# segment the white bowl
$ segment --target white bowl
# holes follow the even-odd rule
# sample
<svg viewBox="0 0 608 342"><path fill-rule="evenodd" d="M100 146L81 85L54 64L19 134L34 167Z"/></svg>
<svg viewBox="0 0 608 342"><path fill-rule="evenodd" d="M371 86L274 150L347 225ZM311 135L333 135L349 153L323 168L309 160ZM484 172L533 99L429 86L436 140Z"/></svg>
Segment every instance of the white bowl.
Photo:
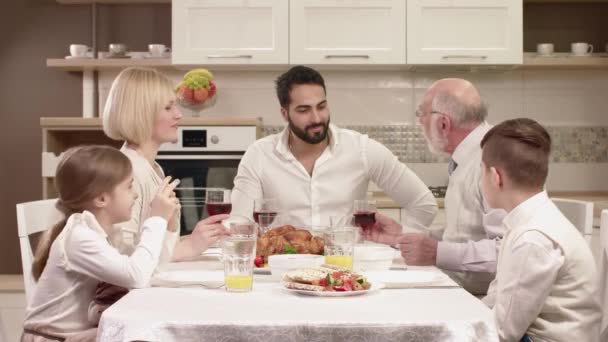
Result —
<svg viewBox="0 0 608 342"><path fill-rule="evenodd" d="M354 268L358 271L379 271L388 270L391 266L396 255L396 251L392 248L384 246L373 246L359 245L354 247Z"/></svg>
<svg viewBox="0 0 608 342"><path fill-rule="evenodd" d="M302 268L318 267L324 263L324 256L320 255L306 254L281 254L277 255L272 255L268 257L268 263L271 273L271 278L279 281L284 273L290 270Z"/></svg>

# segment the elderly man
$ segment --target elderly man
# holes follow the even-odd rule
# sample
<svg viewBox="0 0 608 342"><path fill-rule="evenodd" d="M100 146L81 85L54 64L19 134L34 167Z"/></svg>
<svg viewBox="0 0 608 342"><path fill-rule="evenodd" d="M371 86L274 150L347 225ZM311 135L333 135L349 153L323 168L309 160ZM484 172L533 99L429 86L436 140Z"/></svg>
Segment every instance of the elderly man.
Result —
<svg viewBox="0 0 608 342"><path fill-rule="evenodd" d="M365 135L330 124L330 114L324 79L316 70L302 66L295 66L276 79L276 88L282 116L288 125L280 134L271 135L257 141L248 148L239 166L232 195L232 216L252 217L255 198L276 198L284 211L292 216L291 225L327 225L331 216L343 216L352 211L354 200L365 198L369 181L373 181L406 210L411 225L424 226L431 223L437 211L436 201L424 183L383 145Z"/></svg>
<svg viewBox="0 0 608 342"><path fill-rule="evenodd" d="M487 111L476 88L468 81L461 79L443 79L434 83L426 92L416 112L417 118L423 129L428 145L432 152L450 156L449 169L449 182L445 200L446 224L442 241L438 241L424 234L409 233L403 234L401 224L381 215L376 215L378 223L368 236L369 239L393 245L398 244L407 263L411 265L435 265L444 270L463 287L473 294L485 294L495 272L498 246L502 233L501 223L506 213L501 210L490 210L483 197L479 185L481 173L481 154L480 141L491 127L486 121Z"/></svg>

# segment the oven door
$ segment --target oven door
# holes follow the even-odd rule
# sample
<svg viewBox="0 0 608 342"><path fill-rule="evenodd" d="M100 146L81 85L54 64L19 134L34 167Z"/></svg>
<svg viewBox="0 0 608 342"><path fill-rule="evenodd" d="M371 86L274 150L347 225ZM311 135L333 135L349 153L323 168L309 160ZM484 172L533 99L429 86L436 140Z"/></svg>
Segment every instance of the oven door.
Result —
<svg viewBox="0 0 608 342"><path fill-rule="evenodd" d="M179 178L181 182L176 189L176 196L180 199L181 207L180 234L185 235L190 234L195 227L196 223L208 216L205 206L205 188L223 188L232 189L234 185L234 179L237 173L238 165L243 153L233 154L213 154L182 155L158 155L156 160L162 167L166 175L175 178Z"/></svg>

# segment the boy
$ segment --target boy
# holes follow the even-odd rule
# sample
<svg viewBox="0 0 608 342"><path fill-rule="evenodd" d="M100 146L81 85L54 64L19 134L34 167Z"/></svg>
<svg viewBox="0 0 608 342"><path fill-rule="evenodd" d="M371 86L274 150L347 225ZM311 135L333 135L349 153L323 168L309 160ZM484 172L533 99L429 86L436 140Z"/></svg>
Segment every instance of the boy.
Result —
<svg viewBox="0 0 608 342"><path fill-rule="evenodd" d="M483 149L481 186L483 194L491 207L505 209L508 213L503 222L505 233L498 258L496 279L492 282L484 302L492 308L498 330L500 341L599 341L600 307L596 298L597 286L594 260L588 246L579 231L566 219L549 198L543 188L547 176L551 141L549 134L541 125L530 119L515 119L506 121L492 128L485 136L481 143Z"/></svg>

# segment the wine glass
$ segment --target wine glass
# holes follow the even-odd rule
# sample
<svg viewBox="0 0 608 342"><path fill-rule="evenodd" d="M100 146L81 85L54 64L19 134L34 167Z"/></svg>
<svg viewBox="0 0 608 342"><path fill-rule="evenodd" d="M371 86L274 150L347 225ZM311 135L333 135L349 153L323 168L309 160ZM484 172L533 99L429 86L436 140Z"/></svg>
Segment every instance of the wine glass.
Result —
<svg viewBox="0 0 608 342"><path fill-rule="evenodd" d="M276 217L279 211L278 200L273 198L259 198L254 201L254 207L253 216L256 223L260 224L259 217L262 213L271 217ZM273 222L267 223L269 224Z"/></svg>
<svg viewBox="0 0 608 342"><path fill-rule="evenodd" d="M232 207L230 196L231 196L231 190L226 189L222 188L208 188L206 191L206 208L209 215L210 216L222 214L230 214Z"/></svg>

